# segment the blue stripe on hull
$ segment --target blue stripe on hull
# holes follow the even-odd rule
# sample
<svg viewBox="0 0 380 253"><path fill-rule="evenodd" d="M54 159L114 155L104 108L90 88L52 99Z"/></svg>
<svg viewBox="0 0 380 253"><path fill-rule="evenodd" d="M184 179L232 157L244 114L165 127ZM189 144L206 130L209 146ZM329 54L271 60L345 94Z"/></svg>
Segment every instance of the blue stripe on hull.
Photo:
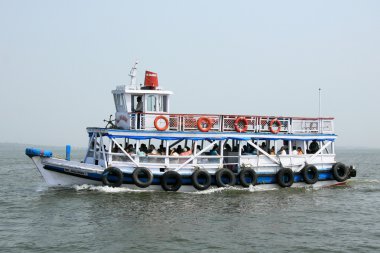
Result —
<svg viewBox="0 0 380 253"><path fill-rule="evenodd" d="M102 181L102 175L95 173L88 173L85 175L65 171L65 169L57 166L45 165L44 169L72 176L88 179L96 181ZM276 174L258 174L257 184L276 184L277 182L276 178ZM327 170L319 170L319 176L318 181L334 180L331 169ZM123 184L134 184L132 177L132 174L127 173L123 173L124 175ZM182 177L182 185L192 185L191 177L187 176L188 177ZM303 182L303 176L299 173L295 173L294 178L294 183ZM160 176L154 176L153 180L152 185L160 185ZM211 184L216 186L215 176L211 176ZM236 184L239 185L240 183L238 177L236 179ZM108 178L112 181L112 175Z"/></svg>

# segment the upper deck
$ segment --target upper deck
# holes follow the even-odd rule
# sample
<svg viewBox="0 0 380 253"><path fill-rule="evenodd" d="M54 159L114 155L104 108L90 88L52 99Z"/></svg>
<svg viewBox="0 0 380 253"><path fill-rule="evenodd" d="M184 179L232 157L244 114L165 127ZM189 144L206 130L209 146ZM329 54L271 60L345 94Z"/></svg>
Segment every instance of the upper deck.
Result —
<svg viewBox="0 0 380 253"><path fill-rule="evenodd" d="M139 87L135 85L136 81L136 77L137 61L131 71L131 84L128 86L118 86L112 93L114 97L116 110L115 119L115 124L118 129L165 132L200 132L223 133L258 133L281 134L308 134L312 135L325 134L334 134L334 118L316 118L277 116L244 115L208 114L174 114L170 112L170 97L174 94L170 91L164 90L159 87L157 73L146 71L145 76L144 86Z"/></svg>
<svg viewBox="0 0 380 253"><path fill-rule="evenodd" d="M274 116L231 115L199 114L180 114L158 113L128 113L128 117L115 119L117 124L122 120L126 129L134 130L157 131L157 127L166 131L187 132L201 131L198 126L205 122L199 122L205 118L209 119L211 124L208 131L213 132L247 132L256 133L309 134L334 134L334 118L310 118L296 117Z"/></svg>

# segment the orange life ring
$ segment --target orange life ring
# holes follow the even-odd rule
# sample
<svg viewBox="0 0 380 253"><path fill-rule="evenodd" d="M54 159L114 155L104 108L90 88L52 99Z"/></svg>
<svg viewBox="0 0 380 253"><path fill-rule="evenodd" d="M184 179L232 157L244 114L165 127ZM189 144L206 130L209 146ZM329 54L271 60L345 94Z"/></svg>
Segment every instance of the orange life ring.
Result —
<svg viewBox="0 0 380 253"><path fill-rule="evenodd" d="M154 125L157 130L160 131L164 131L168 129L169 125L169 121L165 116L161 115L160 115L156 117L154 121ZM165 122L165 126L161 127L158 125L158 121L161 119L163 119Z"/></svg>
<svg viewBox="0 0 380 253"><path fill-rule="evenodd" d="M270 132L274 134L278 134L281 130L282 125L280 121L276 118L277 119L274 119L270 122L269 127ZM277 127L278 126L277 130L275 130L274 131L273 126L276 122Z"/></svg>
<svg viewBox="0 0 380 253"><path fill-rule="evenodd" d="M198 129L202 132L207 132L211 129L212 125L212 123L210 119L206 117L200 117L197 121L197 125ZM206 124L206 127L203 127L203 124Z"/></svg>
<svg viewBox="0 0 380 253"><path fill-rule="evenodd" d="M248 128L248 122L246 118L244 117L239 117L235 120L234 124L235 130L238 132L246 132ZM240 122L243 122L244 123L244 127L240 128L239 125Z"/></svg>

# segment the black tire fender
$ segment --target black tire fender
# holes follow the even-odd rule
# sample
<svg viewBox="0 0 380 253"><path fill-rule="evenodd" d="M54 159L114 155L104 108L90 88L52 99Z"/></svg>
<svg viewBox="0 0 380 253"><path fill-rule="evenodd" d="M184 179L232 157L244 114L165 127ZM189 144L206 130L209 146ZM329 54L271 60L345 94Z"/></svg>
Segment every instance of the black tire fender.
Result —
<svg viewBox="0 0 380 253"><path fill-rule="evenodd" d="M102 181L104 185L112 187L119 187L121 186L123 182L124 176L122 172L119 168L115 167L109 167L105 169L102 174ZM117 180L113 182L108 179L109 176L114 176L118 179Z"/></svg>
<svg viewBox="0 0 380 253"><path fill-rule="evenodd" d="M303 178L303 181L307 184L314 184L318 181L319 177L319 172L315 165L307 165L302 169L301 173ZM310 176L311 174L311 178Z"/></svg>
<svg viewBox="0 0 380 253"><path fill-rule="evenodd" d="M198 190L205 190L209 188L211 184L211 177L209 173L205 170L195 170L192 175L191 178L193 186ZM205 182L203 183L199 182L199 179L201 179L203 178Z"/></svg>
<svg viewBox="0 0 380 253"><path fill-rule="evenodd" d="M291 187L294 182L294 176L293 171L289 168L282 168L277 172L276 177L277 181L280 186L285 188L286 187Z"/></svg>
<svg viewBox="0 0 380 253"><path fill-rule="evenodd" d="M136 167L132 174L133 183L134 181L135 185L141 188L145 188L150 186L151 185L153 180L153 176L152 172L148 169L144 167ZM141 175L143 178L147 178L146 182L140 179Z"/></svg>
<svg viewBox="0 0 380 253"><path fill-rule="evenodd" d="M248 187L251 185L256 185L257 181L257 175L255 171L251 168L242 168L239 174L239 179L240 183L242 186L247 188ZM248 178L251 180L247 181L247 179Z"/></svg>
<svg viewBox="0 0 380 253"><path fill-rule="evenodd" d="M178 172L174 171L166 171L161 177L161 184L162 188L166 191L178 191L182 185L181 175ZM174 183L170 182L173 181L174 181Z"/></svg>
<svg viewBox="0 0 380 253"><path fill-rule="evenodd" d="M225 168L221 168L223 169L218 170L215 174L216 183L218 187L222 187L233 186L236 184L236 177L234 173L229 169ZM226 183L222 180L227 177L229 181Z"/></svg>
<svg viewBox="0 0 380 253"><path fill-rule="evenodd" d="M342 163L339 162L335 164L334 165L332 169L332 173L335 180L339 182L343 182L347 180L349 178L350 172L349 168Z"/></svg>

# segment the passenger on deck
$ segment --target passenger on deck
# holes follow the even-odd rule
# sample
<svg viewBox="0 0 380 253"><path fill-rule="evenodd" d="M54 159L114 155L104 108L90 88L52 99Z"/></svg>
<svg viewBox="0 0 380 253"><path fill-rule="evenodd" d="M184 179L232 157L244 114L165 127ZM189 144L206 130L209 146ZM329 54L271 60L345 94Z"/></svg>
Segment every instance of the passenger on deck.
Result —
<svg viewBox="0 0 380 253"><path fill-rule="evenodd" d="M299 155L303 155L304 154L301 147L298 147L297 150L297 154Z"/></svg>
<svg viewBox="0 0 380 253"><path fill-rule="evenodd" d="M270 150L270 155L275 155L275 148L273 145Z"/></svg>
<svg viewBox="0 0 380 253"><path fill-rule="evenodd" d="M149 147L148 151L148 155L158 155L158 151L156 150L155 146L151 144Z"/></svg>
<svg viewBox="0 0 380 253"><path fill-rule="evenodd" d="M137 104L135 110L135 112L143 112L143 106L142 97L140 96L138 97L137 98Z"/></svg>
<svg viewBox="0 0 380 253"><path fill-rule="evenodd" d="M282 148L277 152L277 155L286 155L286 151L284 146L280 147Z"/></svg>
<svg viewBox="0 0 380 253"><path fill-rule="evenodd" d="M140 150L142 150L146 155L148 153L148 149L146 145L146 143L145 145L144 143L140 145Z"/></svg>
<svg viewBox="0 0 380 253"><path fill-rule="evenodd" d="M179 156L179 154L177 153L175 148L172 148L170 151L170 156Z"/></svg>
<svg viewBox="0 0 380 253"><path fill-rule="evenodd" d="M318 152L319 149L319 145L317 141L315 140L313 140L309 147L309 153L314 154L317 152Z"/></svg>
<svg viewBox="0 0 380 253"><path fill-rule="evenodd" d="M138 97L137 98L137 104L135 110L135 111L137 114L137 129L140 129L141 127L141 114L139 114L143 112L143 106L142 97L140 96Z"/></svg>
<svg viewBox="0 0 380 253"><path fill-rule="evenodd" d="M219 155L217 151L218 150L218 146L219 145L215 144L210 152L210 155Z"/></svg>
<svg viewBox="0 0 380 253"><path fill-rule="evenodd" d="M242 149L242 155L248 155L249 153L248 146L246 145L244 145Z"/></svg>
<svg viewBox="0 0 380 253"><path fill-rule="evenodd" d="M178 154L182 153L183 152L182 147L181 145L178 145L176 151Z"/></svg>
<svg viewBox="0 0 380 253"><path fill-rule="evenodd" d="M292 155L298 155L298 151L295 145L294 147L293 145L292 150Z"/></svg>
<svg viewBox="0 0 380 253"><path fill-rule="evenodd" d="M182 154L181 152L180 156L188 156L192 155L192 150L187 148L184 148Z"/></svg>
<svg viewBox="0 0 380 253"><path fill-rule="evenodd" d="M139 149L139 151L137 153L138 156L146 156L146 154L143 147L141 146Z"/></svg>
<svg viewBox="0 0 380 253"><path fill-rule="evenodd" d="M231 146L227 143L228 144L225 144L224 148L224 152L231 152L232 150Z"/></svg>

